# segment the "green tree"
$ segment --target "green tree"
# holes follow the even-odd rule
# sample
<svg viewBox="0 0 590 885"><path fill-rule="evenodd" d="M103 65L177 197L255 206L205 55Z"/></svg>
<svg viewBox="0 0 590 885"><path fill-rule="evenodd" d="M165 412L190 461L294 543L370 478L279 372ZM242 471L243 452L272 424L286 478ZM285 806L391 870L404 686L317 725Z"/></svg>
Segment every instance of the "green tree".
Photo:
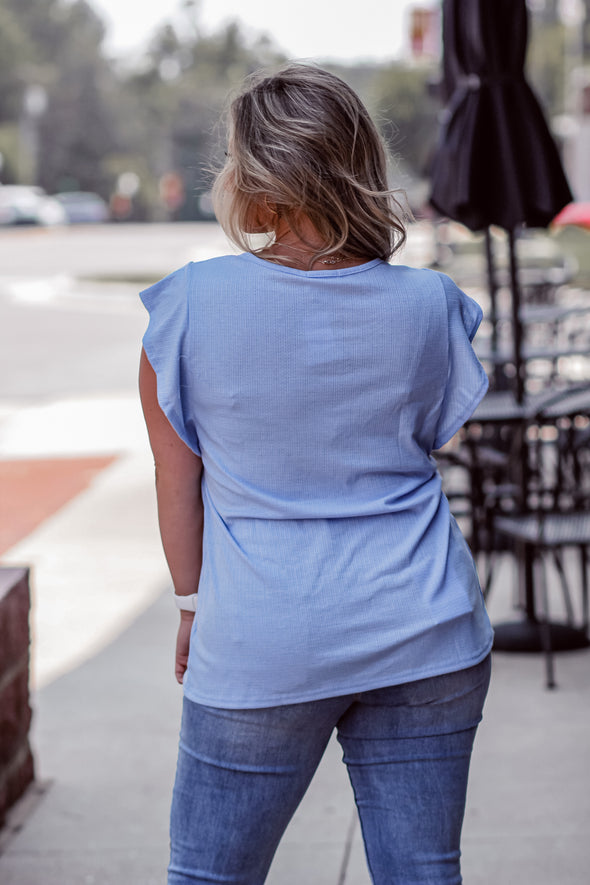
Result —
<svg viewBox="0 0 590 885"><path fill-rule="evenodd" d="M33 45L18 16L6 0L0 0L0 121L13 120L19 115L22 85L19 78L23 59L33 59Z"/></svg>
<svg viewBox="0 0 590 885"><path fill-rule="evenodd" d="M263 65L282 60L264 36L250 45L236 23L231 23L212 35L202 36L193 18L190 27L177 30L167 23L154 34L145 64L141 70L129 73L123 80L123 93L119 107L127 119L134 118L132 125L123 128L121 148L136 155L140 146L155 179L173 170L183 178L186 200L171 213L173 218L188 219L201 217L199 198L211 187L211 168L222 149L217 124L229 93L249 73Z"/></svg>
<svg viewBox="0 0 590 885"><path fill-rule="evenodd" d="M564 64L566 52L564 25L557 21L549 22L531 16L531 24L526 66L527 79L541 103L546 114L551 117L564 112L564 77L566 73Z"/></svg>
<svg viewBox="0 0 590 885"><path fill-rule="evenodd" d="M12 175L19 174L26 181L36 172L36 180L50 191L58 189L67 181L73 185L108 192L109 184L104 173L103 159L113 139L106 94L114 91L114 76L102 54L104 27L101 20L85 0L0 0L0 121L4 124L0 133L0 150L7 151L6 165ZM33 88L46 99L46 107L38 106L36 114L25 106L25 98Z"/></svg>
<svg viewBox="0 0 590 885"><path fill-rule="evenodd" d="M55 35L55 48L58 53L59 63L54 70L48 93L48 108L40 126L43 149L40 157L39 182L50 191L73 187L98 191L108 197L112 184L103 161L114 145L115 137L109 104L116 89L114 75L101 53L101 46L104 36L104 24L85 0L77 0L72 4L61 8L61 25L59 33Z"/></svg>
<svg viewBox="0 0 590 885"><path fill-rule="evenodd" d="M439 102L433 95L432 83L436 77L436 70L431 67L412 67L396 63L383 68L376 76L374 87L374 113L381 124L382 130L392 152L412 177L423 178L427 176L438 129Z"/></svg>

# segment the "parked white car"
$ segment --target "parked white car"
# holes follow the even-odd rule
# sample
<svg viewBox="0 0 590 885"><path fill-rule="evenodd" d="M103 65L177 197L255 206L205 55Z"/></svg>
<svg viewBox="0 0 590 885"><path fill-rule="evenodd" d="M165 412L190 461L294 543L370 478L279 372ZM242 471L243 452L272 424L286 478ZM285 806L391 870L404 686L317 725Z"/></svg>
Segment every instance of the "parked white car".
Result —
<svg viewBox="0 0 590 885"><path fill-rule="evenodd" d="M42 188L36 186L14 185L0 185L0 225L38 224L48 226L66 224L68 219L65 210L55 198L48 196Z"/></svg>

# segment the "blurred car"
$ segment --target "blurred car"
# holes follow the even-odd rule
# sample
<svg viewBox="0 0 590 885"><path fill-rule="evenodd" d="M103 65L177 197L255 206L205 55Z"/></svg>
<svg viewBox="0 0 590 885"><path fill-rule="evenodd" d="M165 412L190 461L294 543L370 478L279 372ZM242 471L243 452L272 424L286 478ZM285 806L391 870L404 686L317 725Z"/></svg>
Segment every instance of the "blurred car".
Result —
<svg viewBox="0 0 590 885"><path fill-rule="evenodd" d="M67 223L66 212L58 201L49 195L40 187L20 185L0 185L0 225L36 224L41 225L58 225Z"/></svg>
<svg viewBox="0 0 590 885"><path fill-rule="evenodd" d="M56 194L55 198L64 210L68 223L72 224L87 223L101 223L109 220L109 210L105 201L97 193L76 191Z"/></svg>

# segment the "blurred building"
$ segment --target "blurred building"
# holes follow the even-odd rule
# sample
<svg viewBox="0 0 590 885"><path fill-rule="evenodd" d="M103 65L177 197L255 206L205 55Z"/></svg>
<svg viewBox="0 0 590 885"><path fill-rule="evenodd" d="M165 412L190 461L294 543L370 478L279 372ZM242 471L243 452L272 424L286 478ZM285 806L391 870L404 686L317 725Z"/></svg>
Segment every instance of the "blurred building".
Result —
<svg viewBox="0 0 590 885"><path fill-rule="evenodd" d="M442 50L441 27L441 7L439 3L424 3L411 7L409 14L409 41L412 57L417 60L427 60L439 58Z"/></svg>

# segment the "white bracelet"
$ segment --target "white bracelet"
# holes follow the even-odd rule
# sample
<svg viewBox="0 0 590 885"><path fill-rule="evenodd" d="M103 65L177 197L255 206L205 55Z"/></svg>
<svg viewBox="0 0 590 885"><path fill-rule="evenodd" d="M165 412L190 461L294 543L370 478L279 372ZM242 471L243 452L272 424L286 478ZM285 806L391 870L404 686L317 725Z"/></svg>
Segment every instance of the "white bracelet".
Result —
<svg viewBox="0 0 590 885"><path fill-rule="evenodd" d="M194 593L189 595L182 595L174 594L174 598L176 605L179 610L196 611L198 593Z"/></svg>

